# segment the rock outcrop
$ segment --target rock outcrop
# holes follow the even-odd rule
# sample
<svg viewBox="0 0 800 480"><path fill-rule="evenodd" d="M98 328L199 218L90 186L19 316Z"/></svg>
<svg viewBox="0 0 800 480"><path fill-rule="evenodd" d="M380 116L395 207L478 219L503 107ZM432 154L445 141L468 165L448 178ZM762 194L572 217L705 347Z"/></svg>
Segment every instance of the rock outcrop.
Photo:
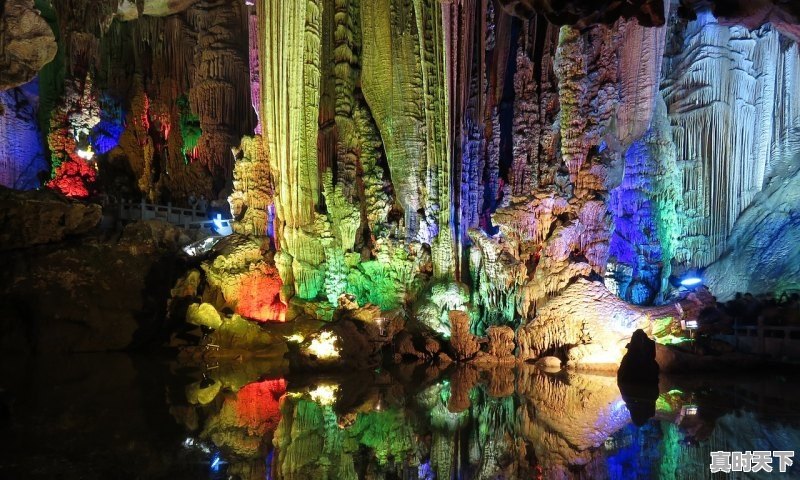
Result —
<svg viewBox="0 0 800 480"><path fill-rule="evenodd" d="M45 20L35 8L33 0L6 0L0 7L0 55L0 91L21 85L33 79L41 69L55 57L57 49L55 37L51 28Z"/></svg>
<svg viewBox="0 0 800 480"><path fill-rule="evenodd" d="M100 205L70 200L59 195L45 191L37 191L19 192L0 187L0 251L57 242L73 235L84 234L98 225L102 217L102 211Z"/></svg>

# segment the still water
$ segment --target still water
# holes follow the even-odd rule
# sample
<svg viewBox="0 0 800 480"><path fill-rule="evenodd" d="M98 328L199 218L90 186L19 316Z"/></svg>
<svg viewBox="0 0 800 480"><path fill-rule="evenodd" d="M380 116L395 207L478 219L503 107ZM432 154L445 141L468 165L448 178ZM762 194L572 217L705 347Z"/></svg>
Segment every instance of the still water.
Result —
<svg viewBox="0 0 800 480"><path fill-rule="evenodd" d="M544 373L531 366L487 370L452 368L444 373L432 368L409 366L393 372L380 371L343 377L289 377L281 364L254 361L183 367L174 362L120 355L96 354L44 359L0 359L0 479L564 479L676 479L709 478L710 451L795 450L800 443L800 417L797 406L800 390L796 377L775 373L661 378L658 390L621 393L613 376ZM718 478L800 478L800 468L794 466L789 473Z"/></svg>

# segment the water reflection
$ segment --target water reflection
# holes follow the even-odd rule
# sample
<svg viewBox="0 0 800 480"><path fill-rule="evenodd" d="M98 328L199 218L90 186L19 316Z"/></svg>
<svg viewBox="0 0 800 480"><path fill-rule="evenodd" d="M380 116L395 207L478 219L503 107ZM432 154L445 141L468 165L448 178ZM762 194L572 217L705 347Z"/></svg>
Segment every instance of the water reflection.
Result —
<svg viewBox="0 0 800 480"><path fill-rule="evenodd" d="M172 415L188 428L190 447L207 450L211 478L272 479L426 479L707 478L709 455L711 450L793 450L800 442L794 407L781 401L789 393L798 393L795 382L762 377L749 382L741 378L728 382L717 378L661 379L656 400L629 390L623 399L615 377L568 373L546 374L532 366L486 370L458 366L443 374L423 367L353 376L289 378L275 374L250 378L221 369L211 370L185 388L186 404L170 406ZM641 412L643 405L656 413L637 427L631 420L631 410Z"/></svg>

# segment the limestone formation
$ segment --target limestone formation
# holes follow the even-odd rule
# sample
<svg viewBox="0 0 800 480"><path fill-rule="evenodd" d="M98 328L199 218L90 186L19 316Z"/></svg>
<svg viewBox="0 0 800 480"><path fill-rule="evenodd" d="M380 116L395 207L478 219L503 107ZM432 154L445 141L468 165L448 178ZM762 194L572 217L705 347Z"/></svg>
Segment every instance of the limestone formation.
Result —
<svg viewBox="0 0 800 480"><path fill-rule="evenodd" d="M53 32L48 24L35 7L33 0L6 0L0 10L0 92L26 83L35 77L40 70L55 57L57 48Z"/></svg>
<svg viewBox="0 0 800 480"><path fill-rule="evenodd" d="M8 23L27 45L38 45L37 58L0 73L37 80L0 93L0 181L18 188L48 187L70 197L198 205L199 198L217 214L232 214L234 232L201 262L202 272L176 287L174 311L195 303L212 305L220 318L189 317L208 328L235 324L223 340L233 346L245 322L334 322L292 344L347 353L347 361L324 366L375 365L388 358L435 362L445 358L491 364L559 355L569 367L614 368L635 326L666 343L684 339L679 320L699 317L697 310L713 301L704 294L674 302L675 284L691 271L726 297L739 290L787 292L796 286L796 255L791 254L799 104L795 91L800 77L795 8L765 0L746 6L740 2L612 2L513 0L256 0L244 2L209 0L94 2L69 1L37 2L41 16L25 1L7 0L0 25L1 61L23 56ZM156 254L192 239L159 222L143 222L124 228L121 245L131 251ZM389 311L409 312L408 331L397 339L395 356L382 351L389 343L363 330ZM65 218L52 239L90 227ZM358 305L369 306L369 321L342 317ZM54 205L55 212L40 213L48 223L58 222L64 209ZM50 242L46 234L35 232L20 244Z"/></svg>
<svg viewBox="0 0 800 480"><path fill-rule="evenodd" d="M642 25L648 27L663 25L665 21L663 13L663 5L668 1L656 0L646 0L638 2L629 3L604 0L599 1L587 0L574 1L554 0L500 0L500 4L508 11L522 18L529 18L535 14L544 15L550 21L558 25L569 24L576 24L582 26L598 23L614 23L619 17L630 18L634 17Z"/></svg>
<svg viewBox="0 0 800 480"><path fill-rule="evenodd" d="M475 357L480 350L480 344L477 338L469 332L469 316L464 312L455 310L448 313L451 332L450 345L455 355L454 359L458 361L465 361L470 360Z"/></svg>
<svg viewBox="0 0 800 480"><path fill-rule="evenodd" d="M270 254L264 254L261 240L257 237L230 236L214 248L220 253L202 265L208 287L204 293L204 297L219 309L229 308L240 315L259 322L284 322L287 308L281 297L282 283Z"/></svg>
<svg viewBox="0 0 800 480"><path fill-rule="evenodd" d="M201 304L194 304L190 305L187 311L186 321L189 323L200 326L204 326L213 329L217 329L223 324L219 314L212 304L204 303Z"/></svg>
<svg viewBox="0 0 800 480"><path fill-rule="evenodd" d="M681 246L675 253L677 262L690 266L705 266L717 259L727 247L727 238L737 218L761 189L772 164L784 161L788 136L781 132L784 126L775 125L776 109L795 107L776 101L785 95L782 90L796 78L796 53L780 48L780 35L773 27L766 26L750 31L742 26L723 26L707 11L701 11L696 20L675 24L673 48L665 54L665 71L669 72L662 86L662 93L667 104L682 178L683 212L679 228ZM723 75L715 74L721 63L725 65ZM690 70L686 62L696 58ZM714 149L704 148L710 141Z"/></svg>

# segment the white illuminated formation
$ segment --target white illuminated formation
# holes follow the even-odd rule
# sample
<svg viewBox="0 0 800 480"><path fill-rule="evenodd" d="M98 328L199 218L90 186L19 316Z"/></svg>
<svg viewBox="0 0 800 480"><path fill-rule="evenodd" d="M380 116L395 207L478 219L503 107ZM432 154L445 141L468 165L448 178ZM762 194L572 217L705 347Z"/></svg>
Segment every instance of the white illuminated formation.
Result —
<svg viewBox="0 0 800 480"><path fill-rule="evenodd" d="M85 149L80 149L76 150L76 154L81 158L88 161L93 159L94 155L94 151L92 150L91 146L89 146Z"/></svg>
<svg viewBox="0 0 800 480"><path fill-rule="evenodd" d="M332 405L336 399L336 394L339 388L337 385L318 385L315 389L310 391L309 395L314 402L324 406Z"/></svg>
<svg viewBox="0 0 800 480"><path fill-rule="evenodd" d="M687 277L681 280L681 285L688 287L692 286L696 286L702 284L702 279L698 277L696 277L690 276L692 277Z"/></svg>
<svg viewBox="0 0 800 480"><path fill-rule="evenodd" d="M338 339L333 333L334 332L326 331L321 333L311 341L307 349L309 353L314 355L320 359L330 359L339 357L339 350L335 344Z"/></svg>

